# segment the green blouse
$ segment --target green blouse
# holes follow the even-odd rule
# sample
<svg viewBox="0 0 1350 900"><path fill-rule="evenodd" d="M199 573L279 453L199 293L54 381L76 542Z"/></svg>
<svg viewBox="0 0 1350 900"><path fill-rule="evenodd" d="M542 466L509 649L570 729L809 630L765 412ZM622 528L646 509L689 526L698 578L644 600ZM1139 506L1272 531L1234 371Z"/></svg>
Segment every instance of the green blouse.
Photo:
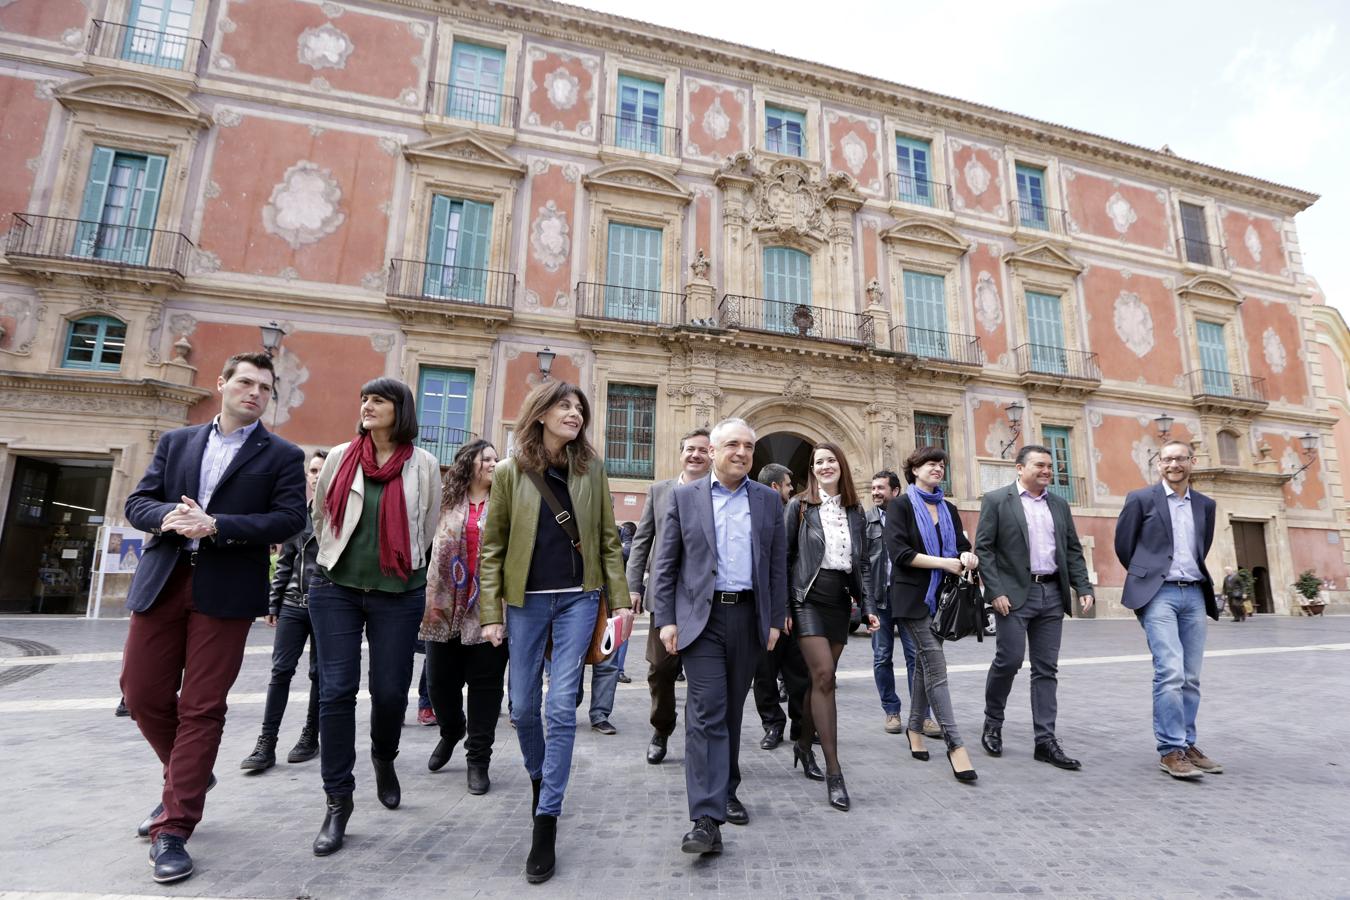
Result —
<svg viewBox="0 0 1350 900"><path fill-rule="evenodd" d="M327 571L327 577L334 583L350 589L400 593L424 587L426 583L426 566L414 570L406 581L384 574L379 566L378 509L385 485L364 476L364 501L357 526L336 564Z"/></svg>

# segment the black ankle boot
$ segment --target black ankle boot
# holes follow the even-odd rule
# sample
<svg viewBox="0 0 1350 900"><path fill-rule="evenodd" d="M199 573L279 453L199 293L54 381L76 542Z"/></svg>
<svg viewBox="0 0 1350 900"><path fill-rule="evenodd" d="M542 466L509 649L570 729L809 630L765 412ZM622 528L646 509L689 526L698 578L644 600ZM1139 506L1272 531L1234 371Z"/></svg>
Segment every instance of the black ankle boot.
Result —
<svg viewBox="0 0 1350 900"><path fill-rule="evenodd" d="M240 768L244 770L259 771L264 771L273 767L276 763L275 752L277 737L260 736L252 753L241 762Z"/></svg>
<svg viewBox="0 0 1350 900"><path fill-rule="evenodd" d="M389 809L396 809L401 803L401 787L394 766L394 760L382 760L372 756L372 762L375 773L377 796L382 805Z"/></svg>
<svg viewBox="0 0 1350 900"><path fill-rule="evenodd" d="M825 778L827 786L828 803L834 808L843 811L848 811L850 807L850 798L847 791L842 773L836 774L827 774Z"/></svg>
<svg viewBox="0 0 1350 900"><path fill-rule="evenodd" d="M325 817L318 835L313 844L313 853L317 856L327 856L341 849L344 841L346 825L354 807L352 795L328 795L326 797L327 804Z"/></svg>
<svg viewBox="0 0 1350 900"><path fill-rule="evenodd" d="M557 817L548 815L535 815L532 844L526 863L526 881L533 884L542 883L550 879L554 873L556 862L555 850Z"/></svg>
<svg viewBox="0 0 1350 900"><path fill-rule="evenodd" d="M536 816L540 797L542 779L532 779L532 786L533 796L531 810L532 817Z"/></svg>
<svg viewBox="0 0 1350 900"><path fill-rule="evenodd" d="M319 749L318 733L316 728L307 723L303 729L297 742L289 753L287 759L287 763L296 763L308 761L318 755Z"/></svg>

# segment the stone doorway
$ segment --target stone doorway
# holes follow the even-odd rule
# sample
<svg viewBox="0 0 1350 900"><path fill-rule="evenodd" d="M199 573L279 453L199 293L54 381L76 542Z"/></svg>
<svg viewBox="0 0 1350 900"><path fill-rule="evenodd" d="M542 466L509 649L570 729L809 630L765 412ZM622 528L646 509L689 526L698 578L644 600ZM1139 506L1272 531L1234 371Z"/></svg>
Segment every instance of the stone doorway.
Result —
<svg viewBox="0 0 1350 900"><path fill-rule="evenodd" d="M759 436L756 443L751 472L756 478L763 466L772 463L778 463L786 466L792 471L794 493L799 492L805 488L807 476L809 471L812 444L802 436L788 432L776 432Z"/></svg>
<svg viewBox="0 0 1350 900"><path fill-rule="evenodd" d="M1233 533L1236 559L1239 568L1244 568L1252 571L1254 583L1254 592L1253 603L1255 611L1259 613L1274 613L1274 606L1271 588L1264 522L1231 520Z"/></svg>

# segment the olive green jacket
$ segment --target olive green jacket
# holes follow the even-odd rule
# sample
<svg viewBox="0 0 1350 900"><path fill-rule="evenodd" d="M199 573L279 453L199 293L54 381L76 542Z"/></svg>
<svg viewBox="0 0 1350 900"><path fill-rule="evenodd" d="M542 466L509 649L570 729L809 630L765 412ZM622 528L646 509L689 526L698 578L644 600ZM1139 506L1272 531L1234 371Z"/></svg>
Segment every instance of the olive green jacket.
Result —
<svg viewBox="0 0 1350 900"><path fill-rule="evenodd" d="M499 464L494 471L490 507L484 524L479 563L480 595L480 621L483 626L504 622L504 604L522 607L543 498L513 457ZM570 469L568 487L576 516L584 567L583 590L607 589L610 610L631 607L625 576L621 542L614 516L608 481L602 460L594 459L583 476Z"/></svg>

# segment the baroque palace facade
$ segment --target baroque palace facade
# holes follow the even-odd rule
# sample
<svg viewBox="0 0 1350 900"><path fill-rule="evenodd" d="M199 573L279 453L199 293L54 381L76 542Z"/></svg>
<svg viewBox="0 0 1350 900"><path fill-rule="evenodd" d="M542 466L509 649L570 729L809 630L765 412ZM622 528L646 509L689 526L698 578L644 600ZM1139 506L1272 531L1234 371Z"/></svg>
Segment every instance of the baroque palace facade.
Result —
<svg viewBox="0 0 1350 900"><path fill-rule="evenodd" d="M380 373L400 377L417 389L424 444L446 460L470 433L509 448L518 404L542 373L583 384L594 401L593 435L608 459L620 521L639 517L649 481L675 474L678 435L727 415L745 416L761 434L761 459L788 463L804 478L807 445L828 438L844 445L859 485L922 443L945 443L952 455L951 491L973 532L981 492L1013 478L1011 458L1026 439L1054 448L1057 489L1072 502L1106 615L1118 614L1122 573L1109 546L1124 494L1149 482L1162 428L1197 448L1196 482L1221 508L1210 571L1235 562L1256 570L1262 609L1290 612L1289 584L1306 568L1325 578L1333 604L1346 600L1349 532L1338 448L1350 445L1347 327L1302 269L1294 218L1315 195L1145 148L824 66L542 0L7 0L0 4L0 503L0 610L83 611L99 524L113 525L163 431L210 418L222 359L260 344L260 325L280 324L278 397L264 424L308 448L346 441L354 428L359 385ZM108 579L109 598L125 592L126 575Z"/></svg>

